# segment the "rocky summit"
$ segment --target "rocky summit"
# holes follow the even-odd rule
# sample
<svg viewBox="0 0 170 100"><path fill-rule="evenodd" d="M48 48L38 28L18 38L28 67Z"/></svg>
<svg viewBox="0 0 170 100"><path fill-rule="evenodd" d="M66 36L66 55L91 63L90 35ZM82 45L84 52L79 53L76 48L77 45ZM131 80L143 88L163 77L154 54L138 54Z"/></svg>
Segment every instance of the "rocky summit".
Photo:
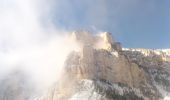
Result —
<svg viewBox="0 0 170 100"><path fill-rule="evenodd" d="M48 91L48 95L44 96L41 100L168 100L168 96L170 96L170 50L162 50L140 49L132 49L122 48L120 43L115 41L110 33L106 32L102 33L99 35L93 35L88 32L74 32L71 37L77 41L81 46L80 51L74 51L70 54L65 62L65 67L63 68L62 79Z"/></svg>
<svg viewBox="0 0 170 100"><path fill-rule="evenodd" d="M98 35L85 31L77 31L72 33L71 38L79 44L80 50L76 51L72 51L68 56L65 62L65 64L62 70L62 74L59 81L58 81L52 86L49 89L45 94L39 97L32 99L35 100L169 100L170 94L170 50L166 49L163 50L159 49L155 50L151 49L140 49L122 48L121 43L115 41L111 34L112 33L105 32ZM2 91L0 97L4 97ZM24 100L30 100L29 96ZM3 100L9 100L8 98Z"/></svg>

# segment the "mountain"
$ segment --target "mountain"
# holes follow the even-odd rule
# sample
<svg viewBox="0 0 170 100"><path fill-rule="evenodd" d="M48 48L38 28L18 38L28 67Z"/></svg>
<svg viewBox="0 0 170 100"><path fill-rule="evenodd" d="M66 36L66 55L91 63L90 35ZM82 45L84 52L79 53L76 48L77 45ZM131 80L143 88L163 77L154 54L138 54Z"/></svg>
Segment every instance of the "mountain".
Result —
<svg viewBox="0 0 170 100"><path fill-rule="evenodd" d="M106 32L99 35L92 35L88 32L73 32L72 36L81 46L81 51L73 51L68 57L65 63L65 67L64 67L61 81L55 85L48 91L48 95L44 96L42 100L168 100L168 96L170 96L170 50L162 50L140 49L132 49L122 48L120 43L115 41L110 33Z"/></svg>
<svg viewBox="0 0 170 100"><path fill-rule="evenodd" d="M122 48L121 43L115 41L111 34L111 33L106 32L96 35L86 31L75 31L70 37L79 45L80 49L76 51L72 51L68 56L65 62L60 79L52 86L42 95L33 99L29 97L32 93L27 91L32 88L28 88L21 87L24 79L22 77L18 78L8 78L2 82L3 90L1 88L0 96L0 100L170 100L170 50L166 49L161 50L161 49L156 50L150 49L140 49ZM14 82L18 84L6 84L11 82L11 80L18 80ZM18 75L18 71L14 76ZM20 96L24 94L23 98ZM16 99L9 99L15 97ZM21 99L17 99L19 96ZM8 99L2 99L4 98L10 98ZM14 92L9 92L12 90ZM17 87L13 88L10 87Z"/></svg>

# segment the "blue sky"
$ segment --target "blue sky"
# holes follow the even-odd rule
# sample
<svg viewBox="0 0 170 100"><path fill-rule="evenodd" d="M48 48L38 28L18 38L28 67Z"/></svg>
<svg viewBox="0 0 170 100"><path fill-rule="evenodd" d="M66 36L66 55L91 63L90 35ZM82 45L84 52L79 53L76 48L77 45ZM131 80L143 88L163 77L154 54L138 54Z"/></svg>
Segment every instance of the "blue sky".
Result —
<svg viewBox="0 0 170 100"><path fill-rule="evenodd" d="M86 29L96 31L106 31L111 32L117 41L121 42L124 47L137 48L170 48L170 0L23 0L0 0L0 45L6 45L6 41L17 40L11 43L19 42L17 43L25 43L21 41L29 40L28 38L30 35L30 39L34 39L31 37L36 37L35 33L43 33L44 31L48 31L48 27L54 26L56 29L61 30L61 29L70 31L82 29ZM42 36L37 35L38 38ZM42 25L43 29L41 31Z"/></svg>
<svg viewBox="0 0 170 100"><path fill-rule="evenodd" d="M56 1L57 2L53 3L53 9L49 17L51 17L53 22L55 23L56 27L61 28L68 30L84 29L84 28L96 30L107 31L111 32L116 39L122 43L124 47L141 48L170 48L170 0L56 0Z"/></svg>

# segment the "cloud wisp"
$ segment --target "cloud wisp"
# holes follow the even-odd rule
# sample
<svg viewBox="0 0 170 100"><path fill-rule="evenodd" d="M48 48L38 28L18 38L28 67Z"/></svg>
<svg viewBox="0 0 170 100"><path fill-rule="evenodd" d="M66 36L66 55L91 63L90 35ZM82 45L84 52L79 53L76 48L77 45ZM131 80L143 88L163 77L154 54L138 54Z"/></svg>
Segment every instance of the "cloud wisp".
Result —
<svg viewBox="0 0 170 100"><path fill-rule="evenodd" d="M9 74L15 72L16 70L20 71L28 76L26 80L31 83L32 88L36 88L38 90L36 91L46 89L56 81L60 74L61 69L68 54L76 48L76 44L71 41L68 37L68 32L55 28L54 27L53 23L48 22L48 16L47 16L50 12L50 7L51 1L41 0L1 0L0 3L0 23L1 21L0 28L0 83L5 79L6 79Z"/></svg>

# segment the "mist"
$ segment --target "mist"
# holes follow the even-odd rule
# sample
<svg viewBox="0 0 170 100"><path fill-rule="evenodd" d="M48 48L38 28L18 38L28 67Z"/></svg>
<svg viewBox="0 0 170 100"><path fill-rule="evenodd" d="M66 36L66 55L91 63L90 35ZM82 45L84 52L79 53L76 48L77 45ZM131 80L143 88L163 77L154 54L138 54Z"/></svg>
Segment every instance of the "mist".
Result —
<svg viewBox="0 0 170 100"><path fill-rule="evenodd" d="M31 92L41 94L41 91L47 90L50 86L54 84L60 76L59 76L65 60L68 54L72 51L76 49L76 45L69 37L69 31L63 30L55 27L54 23L48 21L48 17L50 12L50 7L51 1L39 0L0 0L0 23L1 21L0 28L0 84L4 87L14 79L14 86L16 80L21 80L18 78L23 77L21 83L24 79L24 84L22 84L24 88L32 88ZM20 82L15 84L21 85ZM8 82L4 84L5 80ZM4 91L8 91L5 88Z"/></svg>
<svg viewBox="0 0 170 100"><path fill-rule="evenodd" d="M69 53L76 50L79 50L79 45L74 41L70 38L70 34L73 30L86 29L90 29L96 33L100 33L103 31L107 31L114 32L115 37L119 39L124 44L128 47L130 44L132 48L137 43L141 43L141 45L145 45L149 43L142 43L146 41L143 41L142 39L148 37L147 31L148 32L147 28L143 30L144 24L148 24L151 29L157 29L158 26L153 26L149 24L147 20L153 17L148 17L150 13L157 14L155 2L153 0L145 2L141 1L130 0L126 1L118 0L109 1L101 0L93 0L95 1L87 0L84 1L74 0L12 0L0 0L0 85L5 80L11 79L17 80L14 74L17 73L23 73L18 75L23 77L23 79L27 81L22 85L25 87L35 88L31 92L41 94L40 90L41 91L48 90L48 88L58 81L60 77L64 63ZM98 48L103 48L101 43L97 43ZM144 34L145 32L145 36L141 39L141 34L137 34L138 32ZM130 35L122 33L120 33L125 31L129 31ZM134 27L129 25L130 21L133 21ZM157 45L158 39L154 38L157 42L153 43ZM125 27L123 31L121 27ZM138 38L131 39L136 36ZM143 42L139 41L139 37ZM150 37L155 36L155 35L150 35ZM135 23L142 23L140 25ZM151 32L154 34L154 30ZM128 37L132 37L128 40ZM145 23L142 21L145 20ZM157 20L157 18L153 21Z"/></svg>

